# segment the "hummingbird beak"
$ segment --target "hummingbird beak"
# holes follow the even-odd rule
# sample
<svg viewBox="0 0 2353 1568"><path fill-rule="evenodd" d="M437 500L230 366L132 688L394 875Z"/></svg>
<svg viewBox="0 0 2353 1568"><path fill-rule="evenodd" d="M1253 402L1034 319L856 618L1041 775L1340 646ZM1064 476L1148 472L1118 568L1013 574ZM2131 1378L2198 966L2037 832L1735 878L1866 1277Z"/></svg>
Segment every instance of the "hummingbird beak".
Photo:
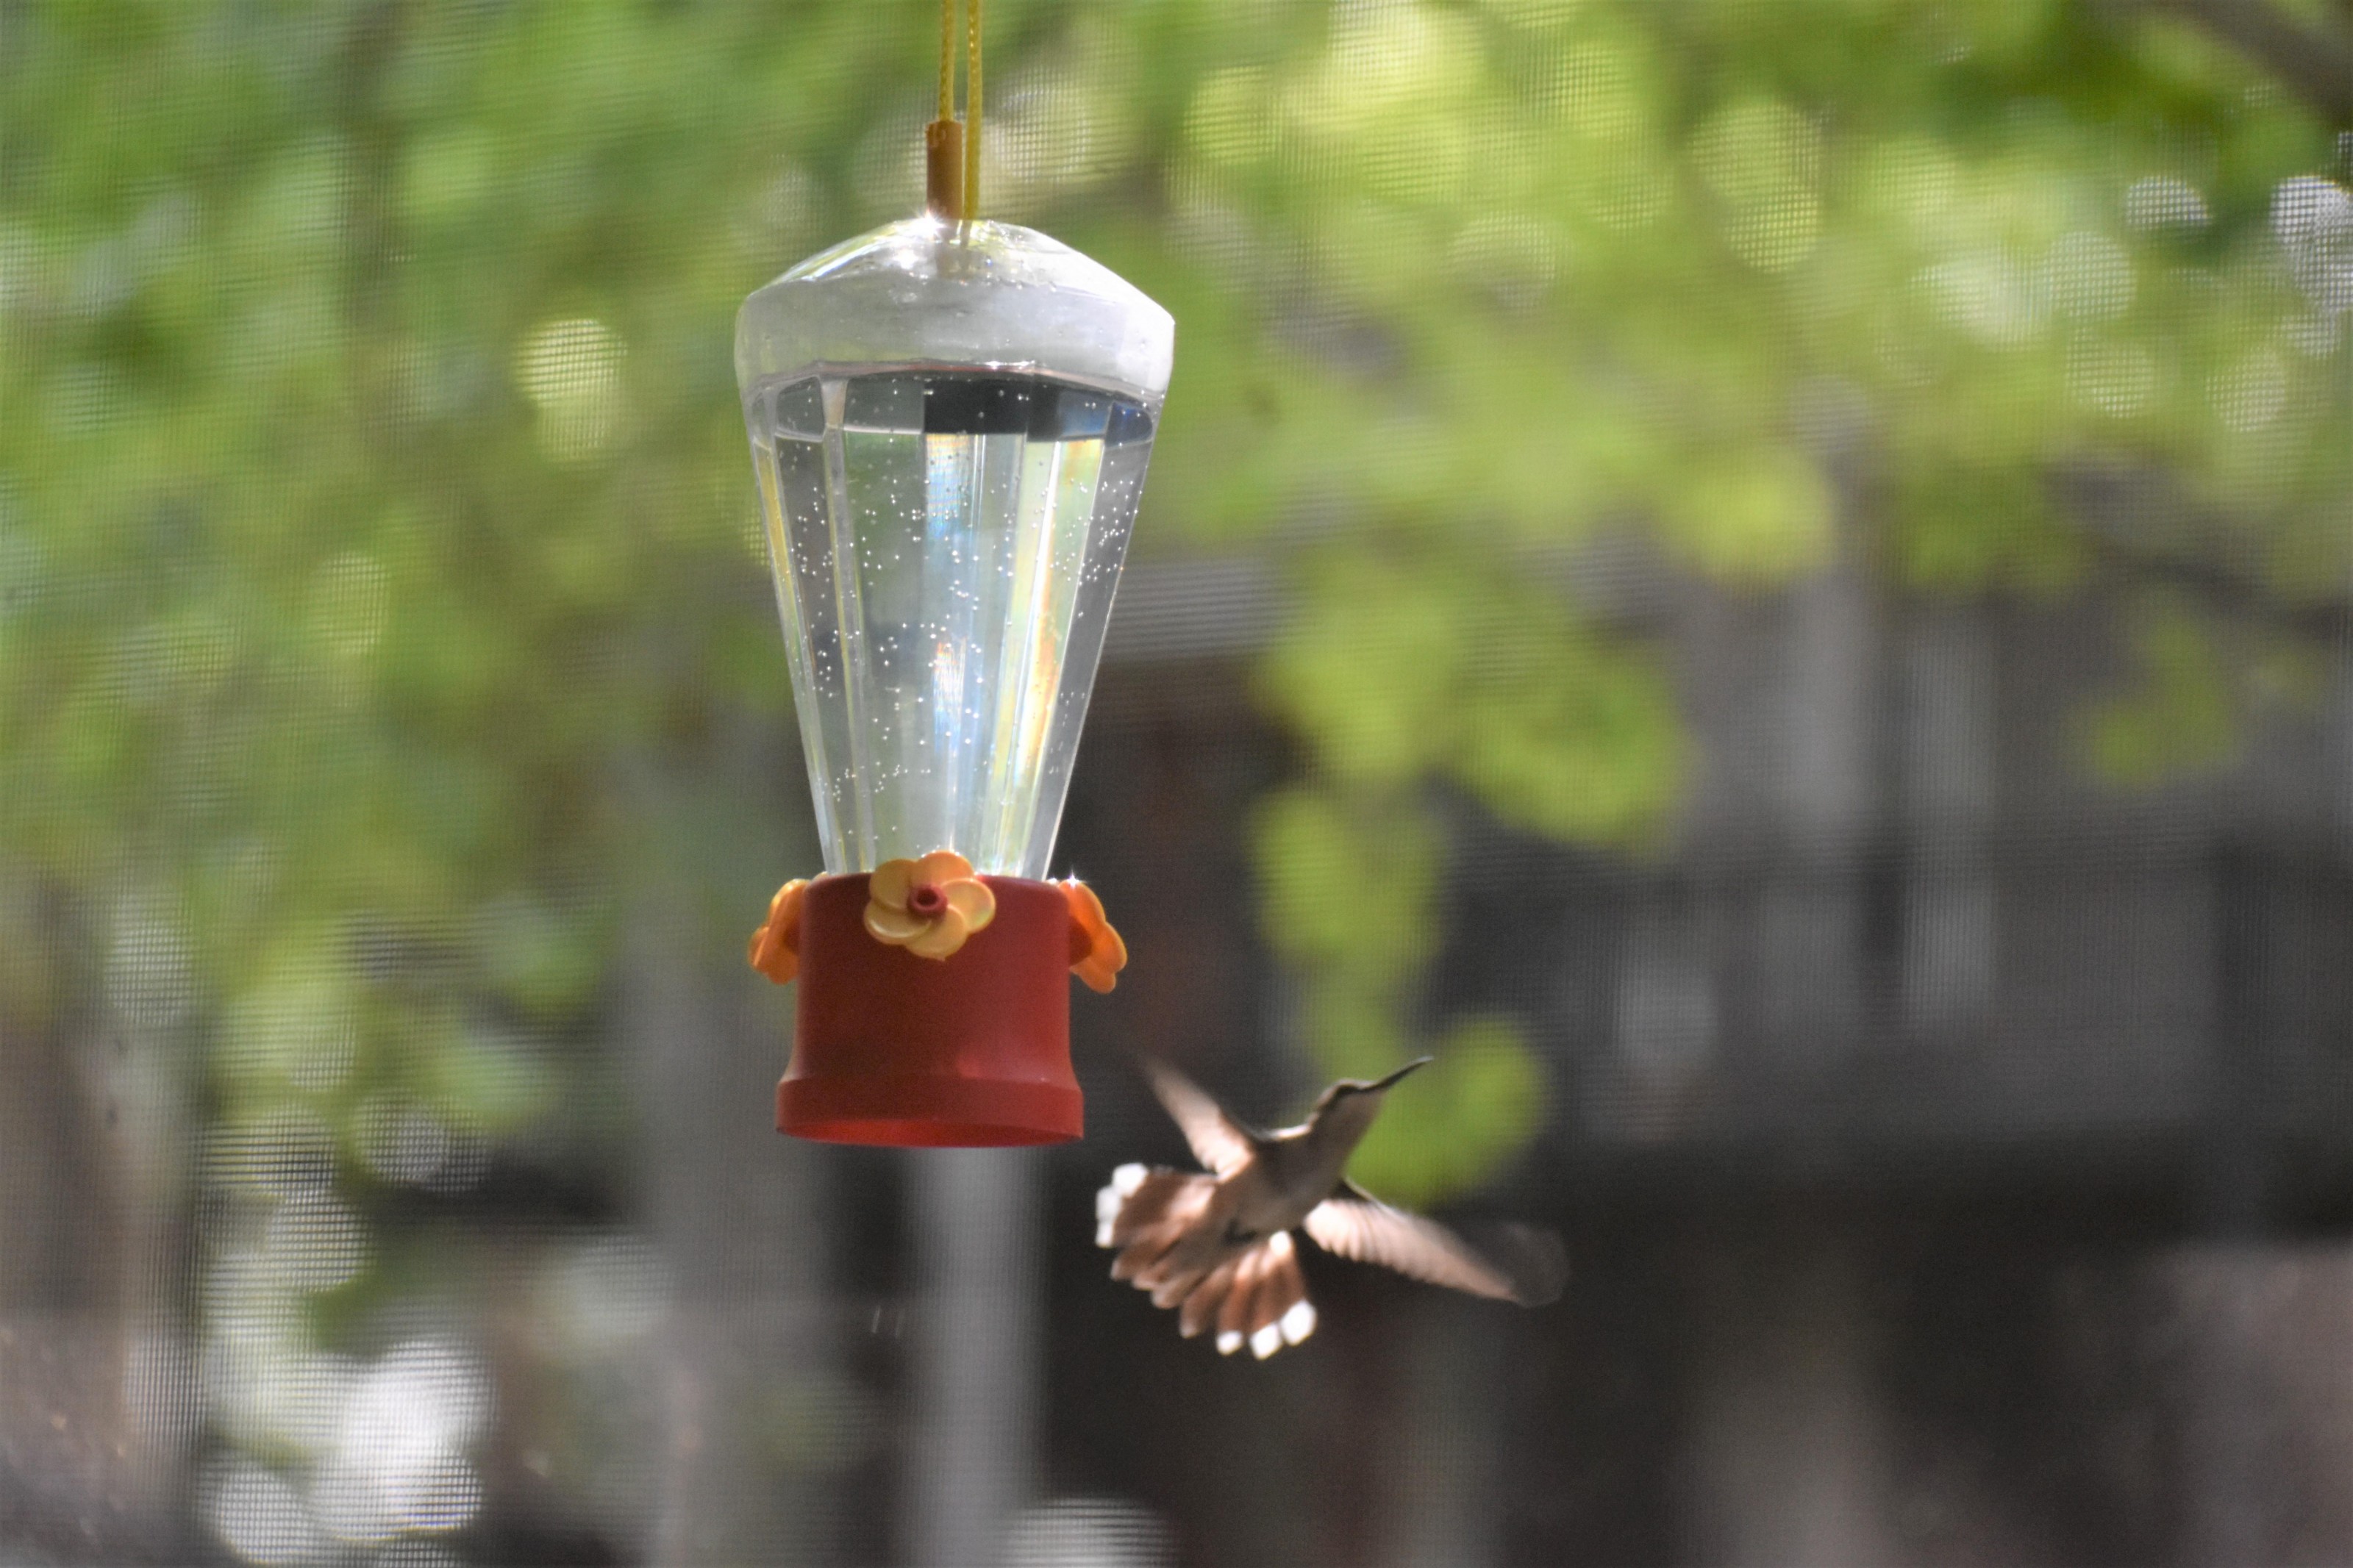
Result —
<svg viewBox="0 0 2353 1568"><path fill-rule="evenodd" d="M1426 1056L1410 1061L1386 1076L1366 1086L1363 1092L1378 1092L1388 1089L1410 1074L1432 1062L1435 1058Z"/></svg>

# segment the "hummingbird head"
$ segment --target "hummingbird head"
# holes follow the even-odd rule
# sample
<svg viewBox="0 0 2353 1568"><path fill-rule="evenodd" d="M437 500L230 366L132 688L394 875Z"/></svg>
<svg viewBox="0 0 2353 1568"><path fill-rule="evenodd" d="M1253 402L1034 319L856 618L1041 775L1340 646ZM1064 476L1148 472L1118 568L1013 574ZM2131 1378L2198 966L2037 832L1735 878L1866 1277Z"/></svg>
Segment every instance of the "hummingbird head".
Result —
<svg viewBox="0 0 2353 1568"><path fill-rule="evenodd" d="M1379 1106L1379 1097L1409 1075L1435 1060L1430 1057L1425 1056L1414 1059L1376 1080L1341 1079L1329 1086L1318 1099L1312 1115L1318 1116L1361 1096L1363 1109L1368 1112Z"/></svg>

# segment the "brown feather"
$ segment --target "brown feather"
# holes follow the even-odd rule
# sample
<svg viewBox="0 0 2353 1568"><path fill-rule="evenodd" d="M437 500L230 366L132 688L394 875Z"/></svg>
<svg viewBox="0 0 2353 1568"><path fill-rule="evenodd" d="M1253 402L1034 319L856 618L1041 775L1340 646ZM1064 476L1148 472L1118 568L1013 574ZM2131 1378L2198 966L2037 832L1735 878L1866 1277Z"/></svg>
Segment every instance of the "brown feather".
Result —
<svg viewBox="0 0 2353 1568"><path fill-rule="evenodd" d="M1159 1266L1155 1279L1139 1280L1139 1284L1150 1289L1153 1305L1164 1309L1176 1307L1206 1279L1208 1269L1199 1267L1179 1267L1172 1265Z"/></svg>
<svg viewBox="0 0 2353 1568"><path fill-rule="evenodd" d="M1293 1308L1306 1298L1306 1284L1294 1249L1287 1246L1278 1248L1270 1243L1270 1263L1265 1268L1252 1305L1249 1331L1254 1333L1271 1324L1279 1323Z"/></svg>
<svg viewBox="0 0 2353 1568"><path fill-rule="evenodd" d="M1152 1289L1164 1279L1162 1265L1215 1194L1215 1181L1206 1176L1166 1170L1148 1172L1132 1192L1122 1198L1099 1238L1104 1245L1120 1249L1111 1270L1113 1279L1135 1282L1140 1288Z"/></svg>
<svg viewBox="0 0 2353 1568"><path fill-rule="evenodd" d="M1252 1152L1248 1134L1232 1121L1214 1100L1167 1063L1145 1056L1138 1062L1155 1093L1187 1140L1196 1156L1208 1172L1225 1175L1248 1161Z"/></svg>
<svg viewBox="0 0 2353 1568"><path fill-rule="evenodd" d="M1225 1300L1219 1319L1219 1330L1221 1336L1247 1332L1246 1325L1266 1251L1265 1243L1261 1243L1237 1259L1238 1268L1233 1288Z"/></svg>
<svg viewBox="0 0 2353 1568"><path fill-rule="evenodd" d="M1182 1338L1197 1337L1219 1312L1223 1304L1231 1300L1240 1259L1228 1259L1216 1268L1184 1299L1179 1309L1179 1329Z"/></svg>
<svg viewBox="0 0 2353 1568"><path fill-rule="evenodd" d="M1123 1204L1112 1221L1110 1246L1122 1248L1141 1233L1176 1220L1189 1220L1209 1199L1215 1184L1201 1175L1167 1170L1151 1171Z"/></svg>
<svg viewBox="0 0 2353 1568"><path fill-rule="evenodd" d="M1318 1246L1336 1256L1388 1268L1413 1279L1492 1299L1537 1306L1558 1297L1564 1270L1557 1237L1522 1226L1508 1227L1500 1235L1512 1245L1508 1256L1500 1260L1482 1254L1439 1223L1358 1195L1328 1199L1308 1214L1303 1226Z"/></svg>
<svg viewBox="0 0 2353 1568"><path fill-rule="evenodd" d="M1113 1280L1127 1281L1134 1279L1145 1269L1156 1264L1168 1250L1180 1233L1157 1231L1134 1239L1114 1260L1111 1272Z"/></svg>

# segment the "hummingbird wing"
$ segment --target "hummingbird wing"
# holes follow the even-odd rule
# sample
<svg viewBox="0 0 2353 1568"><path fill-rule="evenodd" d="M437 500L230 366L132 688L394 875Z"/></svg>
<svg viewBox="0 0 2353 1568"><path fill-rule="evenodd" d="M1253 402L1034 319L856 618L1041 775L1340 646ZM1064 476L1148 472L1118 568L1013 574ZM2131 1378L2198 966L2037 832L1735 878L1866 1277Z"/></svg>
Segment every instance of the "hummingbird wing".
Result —
<svg viewBox="0 0 2353 1568"><path fill-rule="evenodd" d="M1250 1160L1253 1143L1248 1132L1232 1120L1213 1099L1172 1067L1150 1056L1139 1056L1140 1066L1159 1101L1177 1125L1195 1155L1210 1173L1223 1176Z"/></svg>
<svg viewBox="0 0 2353 1568"><path fill-rule="evenodd" d="M1507 1268L1480 1254L1445 1226L1359 1194L1328 1198L1307 1215L1303 1226L1318 1246L1335 1256L1388 1268L1411 1278L1486 1298L1532 1306L1557 1299L1566 1270L1557 1238L1521 1226L1509 1227L1514 1267Z"/></svg>
<svg viewBox="0 0 2353 1568"><path fill-rule="evenodd" d="M1216 1194L1215 1179L1198 1174L1130 1163L1114 1170L1111 1182L1097 1194L1097 1246L1117 1251L1113 1278L1125 1281L1161 1259L1195 1226Z"/></svg>
<svg viewBox="0 0 2353 1568"><path fill-rule="evenodd" d="M1115 1250L1111 1277L1150 1293L1156 1307L1176 1308L1191 1297L1232 1255L1219 1243L1219 1223L1208 1212L1219 1197L1219 1179L1204 1174L1131 1164L1114 1171L1112 1183L1098 1194L1098 1246Z"/></svg>

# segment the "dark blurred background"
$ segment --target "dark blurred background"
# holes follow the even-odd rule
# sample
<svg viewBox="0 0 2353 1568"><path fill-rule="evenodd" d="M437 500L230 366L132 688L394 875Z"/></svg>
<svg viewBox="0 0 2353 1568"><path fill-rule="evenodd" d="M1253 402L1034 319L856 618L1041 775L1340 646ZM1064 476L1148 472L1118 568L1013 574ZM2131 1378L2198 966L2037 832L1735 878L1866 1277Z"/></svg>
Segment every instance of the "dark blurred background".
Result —
<svg viewBox="0 0 2353 1568"><path fill-rule="evenodd" d="M769 1131L792 1005L740 959L770 891L818 867L728 353L735 304L799 257L917 205L937 13L922 0L0 0L0 1563L1209 1566L2318 1564L2353 1560L2353 6L2318 0L991 0L987 205L1105 260L1177 315L1177 374L1056 862L1098 885L1136 955L1115 994L1074 1002L1090 1136L1048 1153L825 1150ZM1353 1169L1383 1195L1451 1215L1557 1225L1575 1265L1563 1302L1521 1313L1310 1257L1323 1331L1266 1364L1222 1359L1103 1274L1091 1194L1115 1163L1184 1154L1119 1052L1161 1051L1256 1120L1285 1119L1325 1079L1433 1051Z"/></svg>

